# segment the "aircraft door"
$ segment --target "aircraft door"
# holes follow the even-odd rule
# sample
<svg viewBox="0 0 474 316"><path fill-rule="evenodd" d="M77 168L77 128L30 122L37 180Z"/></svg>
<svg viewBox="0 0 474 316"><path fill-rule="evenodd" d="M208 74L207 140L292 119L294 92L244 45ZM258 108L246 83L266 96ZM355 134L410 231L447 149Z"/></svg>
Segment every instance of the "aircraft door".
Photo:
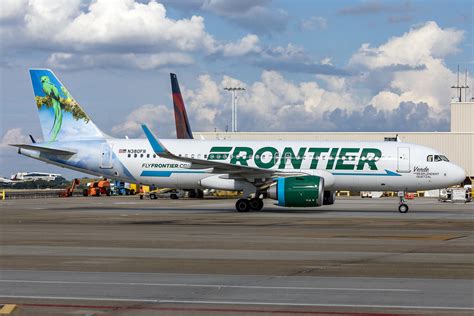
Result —
<svg viewBox="0 0 474 316"><path fill-rule="evenodd" d="M101 147L100 167L102 169L111 169L113 166L113 162L112 153L113 155L112 145L107 144L109 143L103 143Z"/></svg>
<svg viewBox="0 0 474 316"><path fill-rule="evenodd" d="M398 154L397 159L398 163L398 167L397 171L400 172L409 172L411 171L410 166L410 148L408 147L398 147Z"/></svg>

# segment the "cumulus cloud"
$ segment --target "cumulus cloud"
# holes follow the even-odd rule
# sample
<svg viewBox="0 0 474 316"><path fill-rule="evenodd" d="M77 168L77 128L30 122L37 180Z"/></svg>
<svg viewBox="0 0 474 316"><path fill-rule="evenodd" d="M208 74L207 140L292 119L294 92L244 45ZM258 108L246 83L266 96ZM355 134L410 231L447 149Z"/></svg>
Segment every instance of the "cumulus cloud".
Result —
<svg viewBox="0 0 474 316"><path fill-rule="evenodd" d="M273 8L270 0L241 0L239 1L229 0L162 0L165 4L186 12L193 10L199 10L203 12L212 13L225 19L234 24L258 34L266 34L284 31L287 26L289 18L288 14L284 10Z"/></svg>
<svg viewBox="0 0 474 316"><path fill-rule="evenodd" d="M55 69L74 69L101 68L105 67L122 68L134 68L144 70L159 68L163 66L183 66L193 64L194 60L190 54L175 52L162 52L164 53L148 54L139 54L135 53L119 54L85 54L59 53L54 53L50 55L47 61L47 65Z"/></svg>
<svg viewBox="0 0 474 316"><path fill-rule="evenodd" d="M373 0L365 1L358 4L342 8L343 9L338 10L338 14L345 15L362 15L384 13L392 13L407 12L412 10L411 4L408 1L396 3L385 2Z"/></svg>
<svg viewBox="0 0 474 316"><path fill-rule="evenodd" d="M241 39L239 42L233 43L229 43L222 46L222 52L224 56L240 56L245 55L251 53L257 53L261 51L259 44L259 37L253 34L249 34Z"/></svg>
<svg viewBox="0 0 474 316"><path fill-rule="evenodd" d="M269 47L263 50L261 54L253 62L253 64L267 70L273 70L297 73L322 74L340 76L348 76L352 74L347 70L335 67L330 63L330 59L324 59L320 62L316 62L306 54L303 48L290 44L286 46Z"/></svg>
<svg viewBox="0 0 474 316"><path fill-rule="evenodd" d="M154 131L161 137L175 137L175 127L173 117L174 114L169 106L161 105L146 104L139 107L128 115L122 123L113 127L112 132L115 136L120 137L128 136L129 137L139 137L144 134L140 125L144 123Z"/></svg>
<svg viewBox="0 0 474 316"><path fill-rule="evenodd" d="M46 52L56 51L49 56L49 65L64 68L73 68L66 63L88 67L97 65L130 67L142 69L151 69L165 66L186 65L194 62L194 55L210 55L219 52L228 57L240 56L259 51L257 35L250 34L233 42L218 42L206 30L203 17L194 15L189 18L173 19L167 16L166 8L154 0L145 3L135 0L119 0L115 1L99 0L83 4L80 0L39 0L37 1L16 1L6 10L1 10L0 22L16 20L16 23L3 23L0 32L5 51L12 53L22 49L28 51L32 48Z"/></svg>
<svg viewBox="0 0 474 316"><path fill-rule="evenodd" d="M449 117L446 112L439 116L427 103L402 102L392 110L386 111L382 109L378 109L372 105L368 105L360 111L352 111L337 109L325 112L322 117L330 122L339 131L382 131L380 132L395 131L411 132L418 131L449 131Z"/></svg>
<svg viewBox="0 0 474 316"><path fill-rule="evenodd" d="M27 0L3 0L1 4L0 17L0 23L5 24L3 23L7 23L20 19L24 13L23 9L26 4L27 4Z"/></svg>
<svg viewBox="0 0 474 316"><path fill-rule="evenodd" d="M450 88L457 75L445 66L444 56L458 52L458 47L464 36L464 31L448 28L442 29L434 22L428 22L412 28L401 36L391 38L385 43L377 47L372 47L367 43L362 45L349 61L350 66L366 72L367 80L383 74L384 87L375 94L369 102L375 106L391 110L398 106L402 102L412 101L416 103L424 102L435 108L439 112L448 106L451 93ZM371 83L366 81L367 85Z"/></svg>
<svg viewBox="0 0 474 316"><path fill-rule="evenodd" d="M300 30L306 31L310 31L318 29L326 29L328 25L327 21L328 20L320 16L313 16L313 17L306 19L301 20L299 26Z"/></svg>
<svg viewBox="0 0 474 316"><path fill-rule="evenodd" d="M2 147L7 147L7 145L12 144L16 144L27 143L31 142L28 136L24 134L22 128L13 128L8 130L7 130L3 136L1 144Z"/></svg>

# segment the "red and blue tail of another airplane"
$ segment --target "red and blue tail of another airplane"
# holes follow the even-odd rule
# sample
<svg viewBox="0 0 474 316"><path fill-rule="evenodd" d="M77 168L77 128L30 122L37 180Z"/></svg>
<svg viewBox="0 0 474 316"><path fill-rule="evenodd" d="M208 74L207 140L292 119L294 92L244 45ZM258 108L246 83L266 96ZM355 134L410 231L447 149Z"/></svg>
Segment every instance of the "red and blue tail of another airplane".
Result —
<svg viewBox="0 0 474 316"><path fill-rule="evenodd" d="M192 132L187 115L183 99L180 90L176 74L170 73L172 91L172 95L174 107L174 111L177 137L179 139L193 139L193 135Z"/></svg>

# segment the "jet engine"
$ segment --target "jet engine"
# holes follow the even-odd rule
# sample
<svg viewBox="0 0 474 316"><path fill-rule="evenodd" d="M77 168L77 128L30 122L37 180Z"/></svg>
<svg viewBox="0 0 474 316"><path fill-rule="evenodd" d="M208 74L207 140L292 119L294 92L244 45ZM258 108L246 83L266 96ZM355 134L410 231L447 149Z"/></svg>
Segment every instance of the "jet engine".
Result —
<svg viewBox="0 0 474 316"><path fill-rule="evenodd" d="M296 207L315 207L323 205L324 189L324 178L317 176L311 176L306 176L281 177L276 179L278 180L270 186L267 191L267 196L272 199L277 200L279 206Z"/></svg>

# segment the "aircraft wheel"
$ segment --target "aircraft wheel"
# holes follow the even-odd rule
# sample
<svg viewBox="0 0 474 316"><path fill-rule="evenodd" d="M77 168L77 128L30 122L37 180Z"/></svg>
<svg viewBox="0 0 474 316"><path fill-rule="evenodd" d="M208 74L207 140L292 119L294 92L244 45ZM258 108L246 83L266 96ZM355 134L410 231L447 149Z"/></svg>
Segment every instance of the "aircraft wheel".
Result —
<svg viewBox="0 0 474 316"><path fill-rule="evenodd" d="M250 204L249 200L245 199L240 199L236 202L235 207L238 212L249 212L251 207L250 208Z"/></svg>
<svg viewBox="0 0 474 316"><path fill-rule="evenodd" d="M254 198L249 201L250 207L252 210L259 211L263 208L264 205L263 200L262 200L258 198Z"/></svg>
<svg viewBox="0 0 474 316"><path fill-rule="evenodd" d="M406 204L400 204L398 209L400 213L407 213L409 209L408 205Z"/></svg>

